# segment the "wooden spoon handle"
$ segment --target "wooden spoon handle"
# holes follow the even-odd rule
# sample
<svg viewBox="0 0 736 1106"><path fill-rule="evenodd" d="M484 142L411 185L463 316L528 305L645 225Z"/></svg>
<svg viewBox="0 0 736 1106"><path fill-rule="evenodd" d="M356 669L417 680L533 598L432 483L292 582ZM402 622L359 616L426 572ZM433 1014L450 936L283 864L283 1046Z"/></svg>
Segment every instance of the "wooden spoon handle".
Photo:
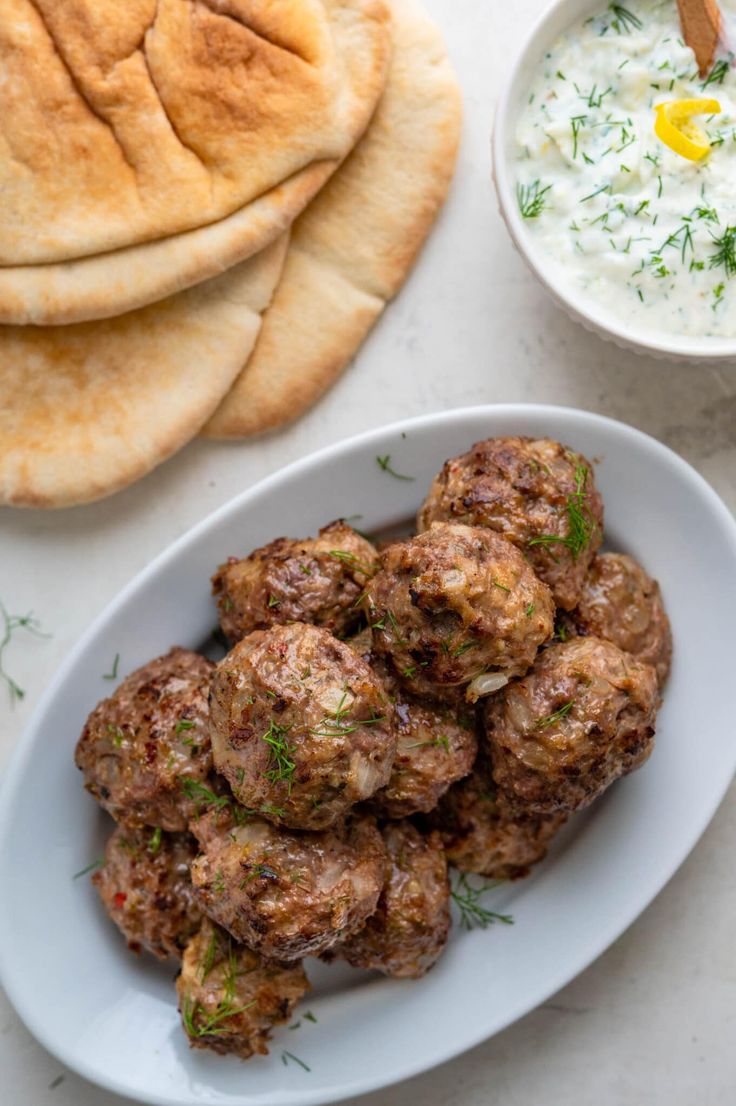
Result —
<svg viewBox="0 0 736 1106"><path fill-rule="evenodd" d="M721 34L722 24L721 13L716 0L678 0L678 6L683 35L686 44L694 50L701 77L705 77L712 67L718 42Z"/></svg>

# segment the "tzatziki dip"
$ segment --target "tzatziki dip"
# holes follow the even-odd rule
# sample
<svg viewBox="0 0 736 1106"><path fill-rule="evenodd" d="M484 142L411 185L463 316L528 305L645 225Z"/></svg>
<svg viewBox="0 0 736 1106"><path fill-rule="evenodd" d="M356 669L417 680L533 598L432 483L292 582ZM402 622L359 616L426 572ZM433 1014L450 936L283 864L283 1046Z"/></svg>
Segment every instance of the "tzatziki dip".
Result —
<svg viewBox="0 0 736 1106"><path fill-rule="evenodd" d="M701 78L692 50L683 42L676 0L633 0L625 6L610 4L562 34L543 57L517 125L516 196L523 221L539 248L559 265L559 281L633 327L674 335L736 337L736 144L736 78L732 55L722 46L709 73ZM720 1L727 20L734 15L736 0Z"/></svg>

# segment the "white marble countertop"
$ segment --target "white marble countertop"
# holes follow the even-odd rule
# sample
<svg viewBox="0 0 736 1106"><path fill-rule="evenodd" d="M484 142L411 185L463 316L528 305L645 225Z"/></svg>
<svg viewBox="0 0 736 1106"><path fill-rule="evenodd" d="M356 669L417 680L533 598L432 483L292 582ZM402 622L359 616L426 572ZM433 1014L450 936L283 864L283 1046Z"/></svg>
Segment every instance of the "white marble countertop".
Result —
<svg viewBox="0 0 736 1106"><path fill-rule="evenodd" d="M667 443L700 470L732 509L736 509L736 368L704 369L642 359L624 353L580 329L550 303L513 251L497 213L490 180L489 134L494 101L512 43L544 6L544 0L426 0L443 27L465 91L466 127L459 168L449 204L405 290L377 327L353 366L321 405L285 434L242 446L198 442L136 486L106 502L61 513L0 511L0 599L17 614L33 609L53 637L13 641L6 664L28 694L12 711L0 687L0 766L10 754L42 691L70 646L120 587L190 525L263 476L322 445L397 418L461 405L502 401L539 401L583 407L627 421ZM405 1102L434 1106L585 1106L594 1101L601 1106L733 1106L736 1093L736 976L733 929L736 914L736 791L733 787L711 826L682 869L647 911L605 955L546 1005L474 1051L406 1084L355 1100L358 1106L391 1106ZM0 996L0 1102L8 1106L123 1106L123 1100L94 1088L63 1068L34 1041Z"/></svg>

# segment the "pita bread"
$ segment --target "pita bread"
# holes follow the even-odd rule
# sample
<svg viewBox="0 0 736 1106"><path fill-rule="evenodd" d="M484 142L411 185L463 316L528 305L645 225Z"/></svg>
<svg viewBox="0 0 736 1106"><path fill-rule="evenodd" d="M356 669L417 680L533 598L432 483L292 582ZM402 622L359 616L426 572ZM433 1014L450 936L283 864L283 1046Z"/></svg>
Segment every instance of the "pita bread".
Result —
<svg viewBox="0 0 736 1106"><path fill-rule="evenodd" d="M439 32L415 0L391 0L393 53L386 89L368 130L350 157L295 223L283 275L264 322L255 351L226 399L202 432L212 438L238 438L274 429L293 420L311 406L345 369L376 319L403 283L445 199L454 170L461 123L460 94Z"/></svg>
<svg viewBox="0 0 736 1106"><path fill-rule="evenodd" d="M281 272L288 236L284 236L265 251L220 276L163 302L115 319L57 328L0 327L0 441L0 502L14 506L57 507L82 503L113 493L143 476L190 440L222 399L255 344L263 311L269 302Z"/></svg>
<svg viewBox="0 0 736 1106"><path fill-rule="evenodd" d="M356 140L356 115L361 121L373 88L357 91L346 74L336 31L353 47L375 55L387 34L385 6L374 0L125 0L0 0L0 194L0 265L44 264L85 257L164 237L220 221L315 162L342 159Z"/></svg>
<svg viewBox="0 0 736 1106"><path fill-rule="evenodd" d="M266 247L289 228L296 213L301 210L334 171L334 162L323 162L312 165L239 212L215 224L154 242L59 265L0 268L0 324L44 326L55 326L102 319L139 309L218 275Z"/></svg>

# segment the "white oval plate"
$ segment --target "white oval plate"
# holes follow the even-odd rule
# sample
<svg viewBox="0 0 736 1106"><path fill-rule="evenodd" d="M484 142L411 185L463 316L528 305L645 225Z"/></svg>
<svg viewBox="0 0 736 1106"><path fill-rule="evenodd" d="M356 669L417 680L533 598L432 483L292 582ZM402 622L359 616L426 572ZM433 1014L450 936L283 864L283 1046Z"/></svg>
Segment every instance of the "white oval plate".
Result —
<svg viewBox="0 0 736 1106"><path fill-rule="evenodd" d="M238 497L178 541L125 589L78 644L44 696L6 777L0 800L0 977L25 1024L61 1061L96 1083L141 1101L172 1106L206 1103L281 1106L328 1102L384 1086L439 1064L507 1026L572 979L626 929L674 873L706 827L731 779L736 763L733 735L733 627L736 623L736 524L714 492L687 464L657 442L619 423L580 411L521 405L465 409L408 421L339 444L291 466ZM319 1020L275 1034L270 1056L247 1063L189 1050L178 1022L172 982L174 970L131 957L99 906L89 882L72 876L100 853L108 827L73 766L73 748L88 710L113 687L101 677L119 652L121 676L176 643L194 648L207 637L215 619L208 577L229 553L243 554L280 534L306 535L335 517L360 514L362 529L386 529L413 514L443 461L486 435L550 435L599 460L598 479L606 505L608 545L634 554L660 580L675 632L674 668L659 721L657 749L645 768L611 789L564 837L530 879L507 889L497 903L514 914L516 925L469 933L456 928L445 956L422 982L397 982L349 972L345 967L309 969L317 986L305 1005ZM385 453L397 471L414 476L414 481L395 480L375 463ZM297 1055L311 1070L283 1061L283 1049Z"/></svg>

